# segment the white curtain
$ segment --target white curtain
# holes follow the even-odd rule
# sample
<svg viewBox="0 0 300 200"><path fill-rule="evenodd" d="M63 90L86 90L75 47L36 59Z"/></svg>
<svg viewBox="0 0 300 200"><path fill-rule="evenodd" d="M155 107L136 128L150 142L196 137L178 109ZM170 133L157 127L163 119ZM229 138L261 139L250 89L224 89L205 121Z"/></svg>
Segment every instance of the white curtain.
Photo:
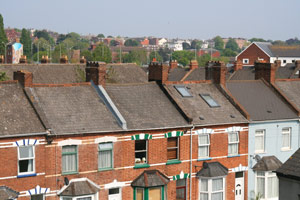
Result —
<svg viewBox="0 0 300 200"><path fill-rule="evenodd" d="M208 179L201 179L201 187L200 191L208 191Z"/></svg>
<svg viewBox="0 0 300 200"><path fill-rule="evenodd" d="M261 136L255 136L255 150L264 150L264 139L263 135L259 135Z"/></svg>
<svg viewBox="0 0 300 200"><path fill-rule="evenodd" d="M257 194L263 195L262 196L263 199L265 196L265 178L263 177L257 177Z"/></svg>
<svg viewBox="0 0 300 200"><path fill-rule="evenodd" d="M290 134L288 133L284 133L286 134L282 134L282 147L284 147L289 148L290 146L290 136L289 138Z"/></svg>
<svg viewBox="0 0 300 200"><path fill-rule="evenodd" d="M77 170L76 165L77 167L76 158L77 155L76 150L76 146L65 146L62 148L62 152L65 153L74 153L72 154L62 155L62 163L63 161L62 170L64 172L70 172L75 171Z"/></svg>
<svg viewBox="0 0 300 200"><path fill-rule="evenodd" d="M108 150L104 151L99 151L99 157L98 164L99 168L108 168L112 167L111 164L112 153L111 150Z"/></svg>
<svg viewBox="0 0 300 200"><path fill-rule="evenodd" d="M86 197L82 198L77 198L77 200L91 200L93 198L89 197Z"/></svg>
<svg viewBox="0 0 300 200"><path fill-rule="evenodd" d="M200 146L198 152L198 156L201 157L208 157L209 156L208 153L208 146Z"/></svg>
<svg viewBox="0 0 300 200"><path fill-rule="evenodd" d="M277 177L269 177L268 180L268 198L278 197L278 190L279 184L278 186L278 181Z"/></svg>
<svg viewBox="0 0 300 200"><path fill-rule="evenodd" d="M19 147L19 172L33 172L34 155L33 146L22 146L24 147Z"/></svg>
<svg viewBox="0 0 300 200"><path fill-rule="evenodd" d="M206 193L200 193L200 200L208 200L208 194Z"/></svg>
<svg viewBox="0 0 300 200"><path fill-rule="evenodd" d="M22 146L24 147L19 147L20 158L22 159L23 158L30 158L34 156L33 153L33 146Z"/></svg>
<svg viewBox="0 0 300 200"><path fill-rule="evenodd" d="M212 200L223 200L223 192L219 192L217 193L213 193L211 197Z"/></svg>
<svg viewBox="0 0 300 200"><path fill-rule="evenodd" d="M198 142L199 146L198 151L198 156L201 157L208 157L209 155L208 156L209 152L209 135L199 135L198 138ZM205 146L202 146L203 145Z"/></svg>
<svg viewBox="0 0 300 200"><path fill-rule="evenodd" d="M213 191L218 191L223 190L223 178L218 178L220 179L213 179L212 182L212 191L215 192Z"/></svg>

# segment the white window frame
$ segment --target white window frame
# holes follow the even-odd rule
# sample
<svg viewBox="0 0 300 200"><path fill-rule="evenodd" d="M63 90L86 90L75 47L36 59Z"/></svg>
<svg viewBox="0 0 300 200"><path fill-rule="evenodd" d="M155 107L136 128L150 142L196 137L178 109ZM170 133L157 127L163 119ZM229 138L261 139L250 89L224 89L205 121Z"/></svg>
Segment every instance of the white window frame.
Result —
<svg viewBox="0 0 300 200"><path fill-rule="evenodd" d="M112 188L108 188L108 200L110 196L115 195L115 194L110 195L109 192L110 189L119 189L119 193L117 194L120 194L122 200L122 188L120 187L116 187Z"/></svg>
<svg viewBox="0 0 300 200"><path fill-rule="evenodd" d="M265 196L264 198L260 198L260 200L276 199L277 200L279 197L279 181L276 175L276 173L274 173L271 171L262 171L265 173L264 176L258 175L256 170L255 175L255 195L257 195L257 178L264 178L265 185L265 189L264 194L265 192ZM278 196L276 197L268 198L268 178L272 178L275 177L277 178L278 187L277 192L278 192Z"/></svg>
<svg viewBox="0 0 300 200"><path fill-rule="evenodd" d="M239 138L239 132L237 131L233 132L229 132L228 135L228 155L231 156L238 155L239 153L239 141L240 143ZM237 145L237 152L231 153L229 153L229 147L232 145ZM230 141L229 137L230 135L231 134L237 134L237 141L231 142Z"/></svg>
<svg viewBox="0 0 300 200"><path fill-rule="evenodd" d="M35 172L35 146L33 145L29 145L25 146L18 146L18 175L23 175L34 174ZM27 172L20 172L19 160L20 161L22 160L33 160L33 171ZM20 158L20 148L23 147L32 147L33 155L33 157L24 158Z"/></svg>
<svg viewBox="0 0 300 200"><path fill-rule="evenodd" d="M255 131L255 140L253 141L256 141L256 137L259 137L264 136L262 137L263 139L263 149L261 149L257 150L256 148L256 144L254 144L255 149L255 153L265 153L265 144L266 134L266 130L264 129L258 129L256 130ZM261 133L256 133L260 131L261 131L263 132Z"/></svg>
<svg viewBox="0 0 300 200"><path fill-rule="evenodd" d="M242 61L243 64L249 64L249 59L248 58L244 58Z"/></svg>
<svg viewBox="0 0 300 200"><path fill-rule="evenodd" d="M139 152L145 152L146 151L146 159L144 164L141 160L141 163L139 163L137 162L137 158L135 158L135 165L146 164L148 164L148 140L144 140L146 141L146 150L137 150L135 148L135 154ZM137 141L142 141L140 140L135 140L135 144Z"/></svg>
<svg viewBox="0 0 300 200"><path fill-rule="evenodd" d="M204 134L199 134L198 137L198 159L209 158L210 154L210 134L206 133L202 133ZM200 147L207 147L207 156L203 157L200 156ZM199 140L200 136L207 136L208 138L208 143L206 144L200 144Z"/></svg>
<svg viewBox="0 0 300 200"><path fill-rule="evenodd" d="M225 177L214 177L209 179L207 178L200 178L199 180L199 198L197 199L202 200L200 197L202 195L200 195L201 193L205 193L208 194L208 200L213 200L211 196L212 196L213 193L214 193L223 192L223 200L225 199L226 195L226 185L225 181L226 181ZM212 180L219 179L222 178L223 186L223 190L218 191L214 191L214 192L212 190ZM207 180L208 182L208 191L201 191L201 181L203 180Z"/></svg>
<svg viewBox="0 0 300 200"><path fill-rule="evenodd" d="M281 150L285 151L286 150L290 150L291 148L291 133L292 133L291 129L292 131L291 127L285 127L283 128L282 129L282 143ZM288 139L289 145L287 146L283 146L283 137L284 135L288 135L289 141Z"/></svg>

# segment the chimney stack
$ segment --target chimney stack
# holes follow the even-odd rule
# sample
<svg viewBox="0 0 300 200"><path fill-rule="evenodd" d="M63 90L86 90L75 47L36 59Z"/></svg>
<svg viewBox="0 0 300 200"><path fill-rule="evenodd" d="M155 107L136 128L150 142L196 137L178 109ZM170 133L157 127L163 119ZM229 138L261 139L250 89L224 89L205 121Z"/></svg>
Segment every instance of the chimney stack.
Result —
<svg viewBox="0 0 300 200"><path fill-rule="evenodd" d="M296 60L295 63L295 69L296 69L300 70L300 60ZM299 73L299 79L300 77L300 71L298 71Z"/></svg>
<svg viewBox="0 0 300 200"><path fill-rule="evenodd" d="M96 85L101 85L104 87L105 87L106 71L106 65L105 63L91 62L87 62L86 65L86 69L85 67L86 73L86 80L87 82L92 81Z"/></svg>
<svg viewBox="0 0 300 200"><path fill-rule="evenodd" d="M31 87L33 83L33 74L31 72L25 71L15 71L13 74L13 79L18 81L23 87Z"/></svg>
<svg viewBox="0 0 300 200"><path fill-rule="evenodd" d="M281 67L281 60L275 60L275 63L274 61L276 69L279 69L277 68Z"/></svg>
<svg viewBox="0 0 300 200"><path fill-rule="evenodd" d="M194 70L194 69L198 68L198 62L195 60L191 60L190 63L190 70Z"/></svg>
<svg viewBox="0 0 300 200"><path fill-rule="evenodd" d="M155 62L151 62L149 66L149 70L148 79L150 81L160 81L161 83L165 83L168 79L168 74L170 66L162 64Z"/></svg>
<svg viewBox="0 0 300 200"><path fill-rule="evenodd" d="M170 61L170 70L178 67L178 63L177 60L174 60Z"/></svg>
<svg viewBox="0 0 300 200"><path fill-rule="evenodd" d="M226 73L227 69L224 63L219 61L215 61L217 62L213 62L213 66L211 68L212 82L218 84L225 86L226 82Z"/></svg>
<svg viewBox="0 0 300 200"><path fill-rule="evenodd" d="M60 64L64 64L68 63L68 57L65 55L63 55L60 59Z"/></svg>
<svg viewBox="0 0 300 200"><path fill-rule="evenodd" d="M263 78L265 80L270 83L274 83L275 82L276 64L267 63L259 62L256 61L255 64L255 80Z"/></svg>
<svg viewBox="0 0 300 200"><path fill-rule="evenodd" d="M238 60L234 62L234 71L237 71L243 68L243 65L241 61L239 60Z"/></svg>

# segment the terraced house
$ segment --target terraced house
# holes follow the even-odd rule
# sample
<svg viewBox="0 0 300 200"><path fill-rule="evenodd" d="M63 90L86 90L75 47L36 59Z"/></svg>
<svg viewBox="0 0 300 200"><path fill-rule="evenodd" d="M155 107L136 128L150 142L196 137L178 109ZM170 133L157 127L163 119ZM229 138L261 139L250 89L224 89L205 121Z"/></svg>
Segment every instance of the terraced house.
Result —
<svg viewBox="0 0 300 200"><path fill-rule="evenodd" d="M212 81L206 81L195 83L171 83L164 85L155 82L145 83L106 84L107 72L105 65L96 63L86 68L86 79L93 82L56 84L37 84L32 73L24 71L15 72L14 77L17 81L1 82L1 123L0 158L1 168L0 185L5 185L0 190L15 195L11 198L26 199L101 200L136 199L134 200L155 199L245 199L247 191L248 135L247 115L235 105L235 101L227 96L219 86L220 66L216 67L212 72L216 78Z"/></svg>

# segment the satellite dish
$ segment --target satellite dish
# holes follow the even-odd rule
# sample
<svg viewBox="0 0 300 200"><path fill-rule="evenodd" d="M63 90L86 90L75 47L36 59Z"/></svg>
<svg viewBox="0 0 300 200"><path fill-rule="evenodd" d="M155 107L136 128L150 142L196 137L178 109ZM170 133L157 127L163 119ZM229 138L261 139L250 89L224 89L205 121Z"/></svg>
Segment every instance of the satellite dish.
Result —
<svg viewBox="0 0 300 200"><path fill-rule="evenodd" d="M203 163L203 168L206 169L208 168L208 163L206 162Z"/></svg>
<svg viewBox="0 0 300 200"><path fill-rule="evenodd" d="M257 162L261 160L261 157L259 155L255 155L254 158L256 161Z"/></svg>
<svg viewBox="0 0 300 200"><path fill-rule="evenodd" d="M67 177L65 177L64 180L65 185L69 185L69 181Z"/></svg>

